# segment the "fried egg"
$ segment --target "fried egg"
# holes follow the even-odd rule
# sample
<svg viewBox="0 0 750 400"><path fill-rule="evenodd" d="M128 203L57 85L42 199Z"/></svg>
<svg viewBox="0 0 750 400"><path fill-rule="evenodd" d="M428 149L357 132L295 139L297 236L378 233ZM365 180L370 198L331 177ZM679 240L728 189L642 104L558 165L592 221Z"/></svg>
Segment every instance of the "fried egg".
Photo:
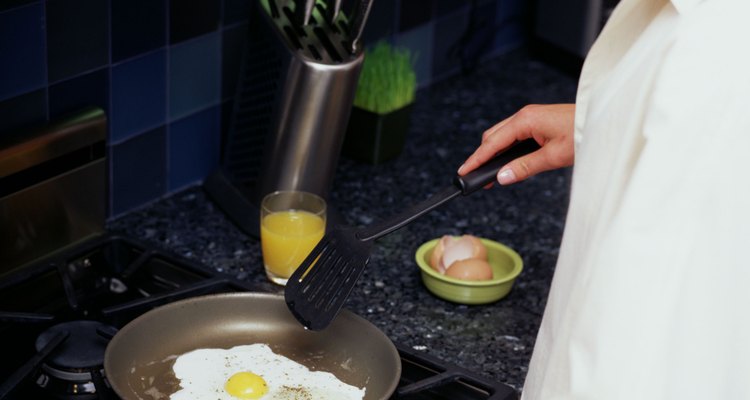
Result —
<svg viewBox="0 0 750 400"><path fill-rule="evenodd" d="M266 344L241 345L228 349L198 349L177 357L173 366L173 372L180 382L180 389L169 397L173 400L198 400L202 399L221 400L252 399L275 400L320 399L334 400L363 399L366 389L346 384L331 373L322 371L311 371L307 367L288 358L277 354Z"/></svg>

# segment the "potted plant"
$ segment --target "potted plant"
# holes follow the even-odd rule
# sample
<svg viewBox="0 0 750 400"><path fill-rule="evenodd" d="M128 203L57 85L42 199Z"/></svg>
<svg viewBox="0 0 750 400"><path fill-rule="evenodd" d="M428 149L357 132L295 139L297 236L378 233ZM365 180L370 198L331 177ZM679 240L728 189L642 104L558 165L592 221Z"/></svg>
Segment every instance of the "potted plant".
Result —
<svg viewBox="0 0 750 400"><path fill-rule="evenodd" d="M409 127L410 115L416 92L416 77L413 66L414 58L410 50L403 48L396 48L382 41L366 51L363 67L360 75L343 148L343 154L350 158L375 164L391 159L399 155L402 150Z"/></svg>

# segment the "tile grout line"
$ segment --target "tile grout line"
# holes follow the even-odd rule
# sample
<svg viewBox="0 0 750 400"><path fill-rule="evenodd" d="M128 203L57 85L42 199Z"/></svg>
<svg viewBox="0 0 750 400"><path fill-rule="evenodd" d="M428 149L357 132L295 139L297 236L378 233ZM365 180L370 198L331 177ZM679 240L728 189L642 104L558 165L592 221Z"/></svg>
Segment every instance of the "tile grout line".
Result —
<svg viewBox="0 0 750 400"><path fill-rule="evenodd" d="M170 161L171 161L170 153L171 131L171 109L170 105L171 101L171 73L170 75L172 47L170 34L171 20L171 4L173 0L165 0L166 6L166 11L165 36L166 40L165 71L165 115L164 154L163 165L165 173L163 179L164 188L162 196L169 192Z"/></svg>
<svg viewBox="0 0 750 400"><path fill-rule="evenodd" d="M44 87L45 116L46 121L50 121L50 98L49 93L50 81L49 76L48 37L48 23L46 2L41 2L40 4L42 8L42 28L44 29L43 42L43 58L45 80Z"/></svg>
<svg viewBox="0 0 750 400"><path fill-rule="evenodd" d="M108 158L107 173L108 177L107 184L107 191L108 196L106 213L108 218L112 217L114 210L114 193L115 189L114 180L114 168L113 133L113 127L112 116L115 114L112 112L113 106L112 102L113 92L112 52L113 54L112 32L113 28L112 23L113 5L111 0L109 1L108 24L108 39L109 45L107 73L108 77L107 108L109 115L107 115L107 142Z"/></svg>

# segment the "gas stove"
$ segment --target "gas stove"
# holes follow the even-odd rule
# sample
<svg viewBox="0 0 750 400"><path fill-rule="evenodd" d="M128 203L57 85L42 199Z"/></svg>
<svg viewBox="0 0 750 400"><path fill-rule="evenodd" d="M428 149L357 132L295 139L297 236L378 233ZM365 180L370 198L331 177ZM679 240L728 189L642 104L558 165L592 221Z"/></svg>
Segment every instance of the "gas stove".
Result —
<svg viewBox="0 0 750 400"><path fill-rule="evenodd" d="M120 328L142 313L160 305L188 297L216 293L257 290L252 285L225 275L194 262L131 239L109 234L105 234L49 256L43 260L0 277L0 353L4 354L0 368L0 399L117 399L109 386L103 366L104 353L108 342ZM517 399L516 391L508 386L442 361L424 353L396 343L403 365L401 380L393 399L487 399L508 400Z"/></svg>

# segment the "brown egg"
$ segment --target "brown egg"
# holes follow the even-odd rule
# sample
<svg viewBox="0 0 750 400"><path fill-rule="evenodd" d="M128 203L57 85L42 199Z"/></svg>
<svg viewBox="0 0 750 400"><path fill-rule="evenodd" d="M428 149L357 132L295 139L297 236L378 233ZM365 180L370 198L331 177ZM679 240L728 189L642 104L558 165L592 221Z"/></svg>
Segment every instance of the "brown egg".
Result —
<svg viewBox="0 0 750 400"><path fill-rule="evenodd" d="M485 260L474 258L473 258L456 261L446 270L445 275L458 279L471 281L488 280L493 278L493 274L490 264Z"/></svg>
<svg viewBox="0 0 750 400"><path fill-rule="evenodd" d="M442 262L443 253L447 243L451 240L451 236L445 234L437 243L430 255L429 265L435 270L443 275L445 272L445 268Z"/></svg>
<svg viewBox="0 0 750 400"><path fill-rule="evenodd" d="M472 235L452 236L448 235L444 235L438 242L432 252L429 263L432 268L443 274L455 261L473 258L487 260L487 250L483 243L476 237Z"/></svg>

